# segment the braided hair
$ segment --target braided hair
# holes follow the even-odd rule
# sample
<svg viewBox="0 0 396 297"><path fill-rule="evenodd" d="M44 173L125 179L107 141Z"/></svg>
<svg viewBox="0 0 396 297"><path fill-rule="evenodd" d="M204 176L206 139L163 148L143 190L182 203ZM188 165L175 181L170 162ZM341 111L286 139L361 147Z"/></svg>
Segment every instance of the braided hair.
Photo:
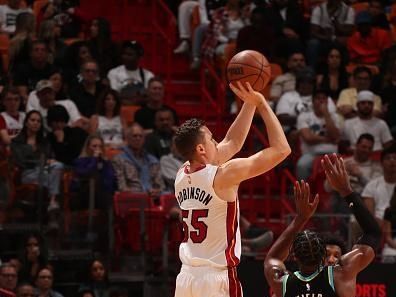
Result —
<svg viewBox="0 0 396 297"><path fill-rule="evenodd" d="M291 252L295 257L300 264L306 266L311 266L315 265L320 266L324 263L326 255L326 248L324 242L320 236L315 232L307 230L298 233L295 238L291 248Z"/></svg>

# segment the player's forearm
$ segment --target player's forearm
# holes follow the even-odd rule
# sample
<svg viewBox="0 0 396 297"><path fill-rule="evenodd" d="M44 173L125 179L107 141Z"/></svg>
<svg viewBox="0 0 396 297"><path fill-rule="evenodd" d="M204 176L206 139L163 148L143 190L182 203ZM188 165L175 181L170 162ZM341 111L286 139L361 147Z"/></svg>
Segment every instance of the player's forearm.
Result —
<svg viewBox="0 0 396 297"><path fill-rule="evenodd" d="M268 258L269 259L277 259L283 261L285 261L287 258L296 233L300 232L306 224L306 220L304 220L297 216L279 237L273 245L269 251L266 257L266 262Z"/></svg>
<svg viewBox="0 0 396 297"><path fill-rule="evenodd" d="M267 131L269 143L271 147L275 148L281 154L285 156L289 155L291 151L290 147L288 143L282 127L279 121L269 105L266 101L263 101L257 108L265 124Z"/></svg>
<svg viewBox="0 0 396 297"><path fill-rule="evenodd" d="M229 129L224 139L224 140L232 145L235 151L235 153L239 151L242 147L245 141L250 128L255 111L255 106L251 104L244 103L237 117L232 124Z"/></svg>

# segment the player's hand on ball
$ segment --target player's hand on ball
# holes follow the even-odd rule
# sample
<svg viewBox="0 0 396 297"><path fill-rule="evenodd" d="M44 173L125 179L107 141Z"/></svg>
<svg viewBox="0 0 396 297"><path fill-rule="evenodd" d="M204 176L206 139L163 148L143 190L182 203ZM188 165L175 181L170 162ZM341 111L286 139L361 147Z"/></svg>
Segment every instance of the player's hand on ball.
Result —
<svg viewBox="0 0 396 297"><path fill-rule="evenodd" d="M232 91L243 101L247 103L252 104L256 106L258 106L264 102L265 101L265 97L260 93L254 90L248 82L247 81L245 86L239 81L236 82L237 86L236 86L231 83L229 85Z"/></svg>

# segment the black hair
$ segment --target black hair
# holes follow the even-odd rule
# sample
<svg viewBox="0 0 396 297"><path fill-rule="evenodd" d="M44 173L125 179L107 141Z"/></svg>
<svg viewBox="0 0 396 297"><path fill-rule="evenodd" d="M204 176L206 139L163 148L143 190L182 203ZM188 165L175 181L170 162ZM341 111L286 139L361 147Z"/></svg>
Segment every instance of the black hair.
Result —
<svg viewBox="0 0 396 297"><path fill-rule="evenodd" d="M110 42L111 40L111 26L110 22L106 19L102 17L97 17L99 18L95 18L94 21L97 21L98 27L98 33L97 40L100 42Z"/></svg>
<svg viewBox="0 0 396 297"><path fill-rule="evenodd" d="M396 143L394 142L388 147L383 149L382 153L381 154L381 161L383 161L386 156L392 154L396 154Z"/></svg>
<svg viewBox="0 0 396 297"><path fill-rule="evenodd" d="M23 123L23 127L20 132L20 134L27 138L27 123L29 119L32 114L38 114L41 120L41 124L40 129L37 133L37 135L36 135L38 143L42 144L44 141L44 125L43 118L40 112L36 110L30 110L26 115Z"/></svg>
<svg viewBox="0 0 396 297"><path fill-rule="evenodd" d="M305 230L298 233L295 238L292 245L291 250L292 253L298 262L300 264L304 266L313 266L315 265L320 266L324 263L326 255L326 248L324 243L321 237L315 232L309 230Z"/></svg>
<svg viewBox="0 0 396 297"><path fill-rule="evenodd" d="M342 254L345 254L347 251L346 245L344 240L339 236L335 234L331 233L325 233L327 234L322 234L322 238L325 245L325 246L330 245L334 245L339 247L341 251Z"/></svg>
<svg viewBox="0 0 396 297"><path fill-rule="evenodd" d="M327 98L329 95L329 94L327 90L322 88L316 88L315 86L312 96L313 100L318 94L324 94Z"/></svg>
<svg viewBox="0 0 396 297"><path fill-rule="evenodd" d="M108 95L112 95L116 103L115 107L114 108L113 116L121 115L120 114L121 104L121 100L117 91L116 91L112 89L108 88L103 91L100 94L97 106L97 113L100 115L105 115L105 104L106 98Z"/></svg>
<svg viewBox="0 0 396 297"><path fill-rule="evenodd" d="M86 293L93 295L91 296L95 297L95 294L93 290L89 288L83 288L79 290L78 289L77 296L78 297L82 297L86 294L88 294Z"/></svg>
<svg viewBox="0 0 396 297"><path fill-rule="evenodd" d="M69 121L70 117L65 107L64 107L60 105L53 105L48 109L47 116L47 122L49 125L53 122L58 121L62 121L66 123Z"/></svg>
<svg viewBox="0 0 396 297"><path fill-rule="evenodd" d="M189 120L188 120L181 125L178 129L176 133L175 141L175 145L177 150L182 157L187 160L191 160L195 150L195 148L198 143L202 138L202 134L200 130L204 125L204 121L194 118Z"/></svg>
<svg viewBox="0 0 396 297"><path fill-rule="evenodd" d="M368 140L372 142L373 144L375 141L374 136L372 134L366 133L362 133L364 134L361 134L358 138L356 143L358 143L363 140L366 139L364 140Z"/></svg>
<svg viewBox="0 0 396 297"><path fill-rule="evenodd" d="M144 49L142 45L137 41L135 40L131 40L133 41L124 41L122 44L122 49L123 51L128 48L129 48L137 52L138 56L141 57L144 55Z"/></svg>
<svg viewBox="0 0 396 297"><path fill-rule="evenodd" d="M353 77L355 77L359 74L362 73L366 72L365 73L369 74L370 79L372 78L372 74L371 70L368 67L364 66L358 66L354 69L353 73Z"/></svg>
<svg viewBox="0 0 396 297"><path fill-rule="evenodd" d="M151 83L156 82L158 82L162 84L163 86L164 84L164 82L162 78L158 76L153 76L155 77L150 78L148 82L148 87Z"/></svg>

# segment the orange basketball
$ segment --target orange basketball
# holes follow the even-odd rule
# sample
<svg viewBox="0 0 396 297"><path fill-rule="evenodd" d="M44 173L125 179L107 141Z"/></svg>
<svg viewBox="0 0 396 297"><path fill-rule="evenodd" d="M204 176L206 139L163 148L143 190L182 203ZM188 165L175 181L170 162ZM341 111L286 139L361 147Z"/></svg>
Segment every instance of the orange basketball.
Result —
<svg viewBox="0 0 396 297"><path fill-rule="evenodd" d="M271 68L269 63L265 56L260 53L256 51L250 50L245 50L233 56L233 57L229 62L227 66L227 78L230 83L233 83L239 80L243 84L248 81L253 88L253 89L260 92L264 89L270 80L271 76Z"/></svg>

